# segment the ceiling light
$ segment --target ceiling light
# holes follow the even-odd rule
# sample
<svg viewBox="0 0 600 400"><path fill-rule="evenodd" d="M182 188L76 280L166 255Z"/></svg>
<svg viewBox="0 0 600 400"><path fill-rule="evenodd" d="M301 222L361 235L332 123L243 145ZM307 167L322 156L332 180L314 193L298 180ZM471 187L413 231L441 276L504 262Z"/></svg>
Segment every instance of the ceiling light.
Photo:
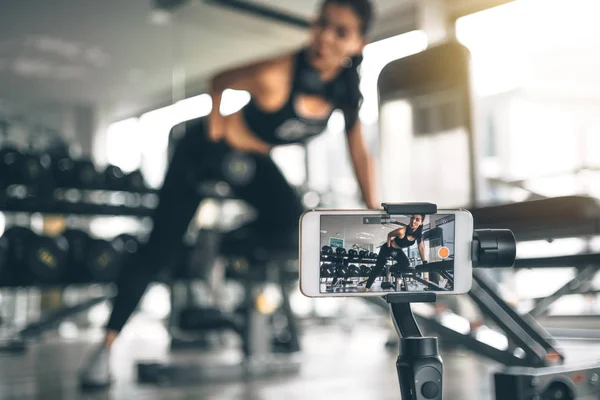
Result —
<svg viewBox="0 0 600 400"><path fill-rule="evenodd" d="M171 13L169 11L162 9L156 9L151 11L150 16L150 22L155 25L160 26L165 26L171 23L172 17Z"/></svg>
<svg viewBox="0 0 600 400"><path fill-rule="evenodd" d="M310 191L303 195L303 202L307 208L314 208L318 206L320 202L320 197L318 193L314 191Z"/></svg>

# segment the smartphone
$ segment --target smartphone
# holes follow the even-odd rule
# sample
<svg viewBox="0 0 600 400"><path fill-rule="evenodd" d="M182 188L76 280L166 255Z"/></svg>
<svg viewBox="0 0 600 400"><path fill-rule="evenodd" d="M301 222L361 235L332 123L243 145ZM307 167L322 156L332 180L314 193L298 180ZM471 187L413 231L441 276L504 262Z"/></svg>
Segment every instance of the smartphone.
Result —
<svg viewBox="0 0 600 400"><path fill-rule="evenodd" d="M473 217L467 210L438 210L437 214L389 215L383 210L315 210L303 213L300 220L300 290L306 297L380 296L391 293L411 294L431 291L441 295L463 294L470 290L472 278L472 264L471 253L473 233Z"/></svg>

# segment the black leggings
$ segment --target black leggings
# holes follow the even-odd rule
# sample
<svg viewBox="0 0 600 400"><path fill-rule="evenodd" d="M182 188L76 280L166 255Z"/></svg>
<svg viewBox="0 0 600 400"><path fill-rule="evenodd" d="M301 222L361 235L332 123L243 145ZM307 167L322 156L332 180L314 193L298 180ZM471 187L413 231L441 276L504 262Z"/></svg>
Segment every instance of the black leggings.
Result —
<svg viewBox="0 0 600 400"><path fill-rule="evenodd" d="M370 274L366 284L366 288L370 289L375 280L379 275L385 266L387 259L391 257L398 263L399 268L403 269L407 269L410 264L408 258L402 249L390 247L387 243L382 246L378 255L375 267L372 270ZM397 252L395 256L393 256L393 252Z"/></svg>
<svg viewBox="0 0 600 400"><path fill-rule="evenodd" d="M300 216L304 210L298 194L288 183L276 165L268 155L236 152L225 141L213 142L208 139L205 118L184 122L185 135L177 144L162 187L159 192L159 204L153 214L153 229L147 242L134 257L129 260L117 282L118 293L114 301L112 313L106 329L119 332L135 309L148 286L162 270L174 267L181 255L183 248L182 238L203 197L198 188L204 183L215 181L226 181L232 189L236 198L246 201L257 211L258 218L253 224L266 234L273 235L297 234Z"/></svg>

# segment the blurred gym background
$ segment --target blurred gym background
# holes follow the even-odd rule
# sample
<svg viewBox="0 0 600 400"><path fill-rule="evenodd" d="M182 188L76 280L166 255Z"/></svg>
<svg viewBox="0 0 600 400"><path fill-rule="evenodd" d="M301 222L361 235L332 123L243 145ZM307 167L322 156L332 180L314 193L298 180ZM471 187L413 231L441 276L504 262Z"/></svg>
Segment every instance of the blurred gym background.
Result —
<svg viewBox="0 0 600 400"><path fill-rule="evenodd" d="M597 49L600 44L599 3L594 0L375 0L379 17L361 69L361 88L365 98L360 114L368 145L377 159L382 199L388 202L433 201L441 208L477 208L562 196L600 197L600 60ZM131 195L124 186L83 194L65 190L61 199L72 205L85 200L105 208L96 215L91 212L46 212L48 205L7 206L0 210L0 234L14 226L25 227L41 237L52 236L67 229L78 229L107 244L125 233L143 241L151 226L147 211L120 214L109 207L151 208L155 191L161 184L169 157L170 129L180 122L209 114L212 104L206 89L207 79L219 70L297 48L308 38L304 25L316 10L317 0L248 0L249 8L237 7L235 2L204 0L55 1L27 0L0 5L0 148L13 148L24 154L58 153L71 160L91 161L96 171L118 187L141 173L143 183L138 193ZM472 134L463 129L440 130L427 135L398 137L404 108L395 103L380 109L377 86L379 74L387 64L425 51L453 37L470 51ZM107 280L88 285L16 285L0 290L1 330L7 338L53 311L99 299L96 305L42 329L45 340L85 342L97 341L108 316L111 288ZM272 156L310 208L361 208L360 193L346 149L343 115L335 113L325 133L305 146L279 147ZM374 313L371 305L359 300L307 299L297 289L290 291L290 308L301 324L327 326L343 332L351 346L363 346L356 356L390 339L385 317ZM495 272L503 296L521 312L529 311L538 299L552 294L578 273L572 267ZM202 300L202 285L156 283L146 294L133 323L125 327L124 340L170 342L169 330L139 328L153 321L168 321L178 290L186 302L193 291ZM189 231L189 246L208 229L230 229L252 219L252 210L234 199L204 200ZM600 329L600 277L592 280L589 293L565 296L551 305L545 317L582 317L571 324ZM600 236L520 241L518 257L542 257L600 251ZM248 93L228 89L223 97L222 112L233 113L249 101ZM371 320L383 328L366 343L351 340L352 332ZM225 302L241 293L235 282L224 288ZM9 394L14 381L9 373L0 379L0 384ZM281 303L277 290L265 291L266 302ZM404 167L393 162L397 155L415 157ZM27 195L17 187L10 196L27 200ZM421 182L412 187L409 173ZM296 394L300 399L304 385L300 382ZM325 345L331 329L320 336ZM40 395L37 388L21 395ZM430 124L427 114L415 114ZM81 354L70 356L75 366ZM379 358L380 368L391 359Z"/></svg>

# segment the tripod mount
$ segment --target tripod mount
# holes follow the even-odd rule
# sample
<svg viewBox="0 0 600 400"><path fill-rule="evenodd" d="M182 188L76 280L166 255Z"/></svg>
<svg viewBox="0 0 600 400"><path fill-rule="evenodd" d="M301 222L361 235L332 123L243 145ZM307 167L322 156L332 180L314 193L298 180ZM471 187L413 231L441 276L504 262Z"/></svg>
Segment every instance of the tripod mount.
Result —
<svg viewBox="0 0 600 400"><path fill-rule="evenodd" d="M386 300L391 306L394 322L400 335L400 350L396 365L402 398L408 400L442 400L443 362L439 354L437 337L423 337L410 306L411 302L436 302L436 293L424 293L411 296L391 294L385 296Z"/></svg>
<svg viewBox="0 0 600 400"><path fill-rule="evenodd" d="M395 326L400 337L399 355L396 364L402 400L442 400L443 378L443 362L439 352L437 337L423 337L411 308L411 303L435 303L437 298L436 293L432 292L400 293L388 294L383 297L390 305ZM478 230L473 232L473 239L471 259L474 268L479 266L494 267L510 267L514 264L516 253L516 244L514 236L510 230ZM430 203L416 203L394 204L382 203L387 215L437 214L437 205Z"/></svg>

